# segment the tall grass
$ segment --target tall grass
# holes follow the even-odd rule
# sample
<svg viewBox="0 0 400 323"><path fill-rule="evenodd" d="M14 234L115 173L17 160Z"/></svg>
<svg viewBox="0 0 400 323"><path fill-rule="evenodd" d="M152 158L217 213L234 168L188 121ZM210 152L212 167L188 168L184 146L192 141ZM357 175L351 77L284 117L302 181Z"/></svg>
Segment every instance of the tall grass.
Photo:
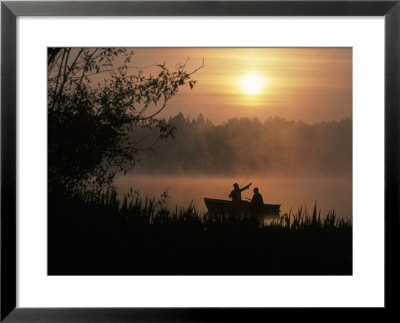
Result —
<svg viewBox="0 0 400 323"><path fill-rule="evenodd" d="M289 214L285 214L281 217L279 222L272 222L271 225L274 226L279 226L287 228L291 230L301 230L309 228L333 229L337 228L346 227L351 227L352 225L350 220L340 219L337 216L335 210L330 210L321 220L321 210L317 210L317 203L315 203L311 215L308 213L307 208L302 206L298 209L297 213L292 214L290 209Z"/></svg>
<svg viewBox="0 0 400 323"><path fill-rule="evenodd" d="M215 225L222 225L230 223L239 223L243 225L253 225L257 223L259 228L272 227L292 230L319 229L332 229L352 226L351 221L343 219L337 217L335 210L328 211L328 213L321 217L321 210L317 210L317 202L314 205L310 215L306 206L301 206L295 214L290 210L288 214L284 214L277 219L270 221L266 224L250 214L242 213L238 216L233 217L222 214L199 212L192 201L188 207L180 207L176 206L172 209L167 208L167 201L169 197L167 192L162 193L159 198L153 197L149 197L141 198L137 192L130 191L129 193L124 195L122 201L118 199L118 194L114 188L97 196L87 195L76 199L86 210L95 210L98 216L105 215L123 218L130 222L142 223L147 225L173 223L179 224L188 223L199 225L205 228Z"/></svg>
<svg viewBox="0 0 400 323"><path fill-rule="evenodd" d="M49 274L142 274L147 275L180 274L218 274L352 274L352 223L338 218L333 210L323 217L315 204L310 215L305 207L299 208L297 212L286 214L267 225L255 217L245 214L233 217L224 215L199 212L192 202L188 207L176 207L172 209L167 207L168 193L164 193L159 197L140 197L138 193L132 191L120 200L116 191L112 189L99 195L88 194L66 198L65 196L49 196Z"/></svg>

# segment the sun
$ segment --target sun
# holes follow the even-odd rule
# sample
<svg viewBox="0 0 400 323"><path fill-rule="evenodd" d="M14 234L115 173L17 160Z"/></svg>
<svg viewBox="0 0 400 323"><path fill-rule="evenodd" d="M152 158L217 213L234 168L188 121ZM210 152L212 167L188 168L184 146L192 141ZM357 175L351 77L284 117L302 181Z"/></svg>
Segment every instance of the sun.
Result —
<svg viewBox="0 0 400 323"><path fill-rule="evenodd" d="M263 77L259 75L255 74L250 74L242 76L240 81L241 87L244 93L250 95L256 95L261 93L265 85L265 81Z"/></svg>

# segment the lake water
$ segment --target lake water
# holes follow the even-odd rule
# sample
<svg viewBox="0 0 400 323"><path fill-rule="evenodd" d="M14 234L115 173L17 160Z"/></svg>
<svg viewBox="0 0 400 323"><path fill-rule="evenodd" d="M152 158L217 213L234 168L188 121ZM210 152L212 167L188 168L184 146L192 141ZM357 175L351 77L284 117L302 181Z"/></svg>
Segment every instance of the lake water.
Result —
<svg viewBox="0 0 400 323"><path fill-rule="evenodd" d="M323 215L330 210L334 209L339 218L352 220L352 177L319 177L297 178L280 177L268 178L252 178L245 180L245 178L231 178L199 176L195 177L181 176L158 176L128 175L116 179L115 183L120 194L124 194L131 189L139 191L141 196L159 197L167 188L169 197L168 206L172 208L183 206L187 206L193 201L198 211L206 212L204 197L208 197L228 200L228 196L233 187L234 182L240 183L241 187L251 182L253 183L249 190L242 192L242 199L251 198L253 193L252 188L258 187L265 203L274 204L281 204L281 214L297 211L299 207L306 206L311 214L315 202Z"/></svg>

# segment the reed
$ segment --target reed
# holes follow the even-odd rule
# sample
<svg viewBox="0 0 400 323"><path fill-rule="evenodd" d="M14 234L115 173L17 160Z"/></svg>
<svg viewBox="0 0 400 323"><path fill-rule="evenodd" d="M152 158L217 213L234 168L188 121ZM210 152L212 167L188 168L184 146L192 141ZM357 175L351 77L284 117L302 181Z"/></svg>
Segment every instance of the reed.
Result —
<svg viewBox="0 0 400 323"><path fill-rule="evenodd" d="M159 197L141 197L135 192L131 192L120 199L114 189L97 196L91 195L69 197L61 196L49 196L49 274L154 274L158 275L169 274L308 274L352 274L352 223L338 218L333 210L323 216L315 203L310 214L304 205L295 212L291 212L268 224L260 223L258 219L245 214L234 217L199 212L193 203L186 207L177 206L173 209L167 208L168 192Z"/></svg>

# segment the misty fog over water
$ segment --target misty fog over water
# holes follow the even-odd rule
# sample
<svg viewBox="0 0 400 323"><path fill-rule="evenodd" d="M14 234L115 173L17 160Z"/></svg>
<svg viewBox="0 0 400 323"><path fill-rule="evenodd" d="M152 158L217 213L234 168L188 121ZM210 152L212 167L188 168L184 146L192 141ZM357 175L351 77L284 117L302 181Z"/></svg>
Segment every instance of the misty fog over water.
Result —
<svg viewBox="0 0 400 323"><path fill-rule="evenodd" d="M263 121L247 118L231 119L224 123L216 124L201 115L194 119L190 119L181 113L163 122L175 127L174 137L166 140L157 140L152 150L142 152L133 170L125 176L118 177L115 182L121 197L131 189L139 192L141 197L159 197L168 189L168 207L172 209L189 206L192 201L199 212L207 212L204 202L205 197L228 200L228 196L236 182L242 187L252 182L254 186L242 193L242 200L251 199L254 187L258 187L266 204L281 204L281 214L295 212L303 205L311 213L316 201L322 217L329 211L334 209L338 218L352 220L352 120L348 119L310 124L299 121L290 121L275 117ZM137 127L131 129L128 135L146 140L156 137L150 130Z"/></svg>
<svg viewBox="0 0 400 323"><path fill-rule="evenodd" d="M281 204L281 215L290 211L295 212L302 206L306 205L310 214L315 202L317 202L317 208L322 210L321 217L330 210L335 209L337 216L344 219L352 220L352 180L350 176L320 177L250 177L246 179L246 175L234 178L199 176L162 176L128 175L117 178L115 182L119 192L122 195L131 189L139 191L141 197L154 197L159 198L162 193L168 189L169 200L168 205L171 209L188 206L193 201L198 211L207 212L203 198L207 197L228 200L229 193L233 189L232 185L236 182L243 186L251 182L254 184L247 190L242 193L242 199L251 198L253 193L252 188L258 187L265 203L274 204Z"/></svg>

